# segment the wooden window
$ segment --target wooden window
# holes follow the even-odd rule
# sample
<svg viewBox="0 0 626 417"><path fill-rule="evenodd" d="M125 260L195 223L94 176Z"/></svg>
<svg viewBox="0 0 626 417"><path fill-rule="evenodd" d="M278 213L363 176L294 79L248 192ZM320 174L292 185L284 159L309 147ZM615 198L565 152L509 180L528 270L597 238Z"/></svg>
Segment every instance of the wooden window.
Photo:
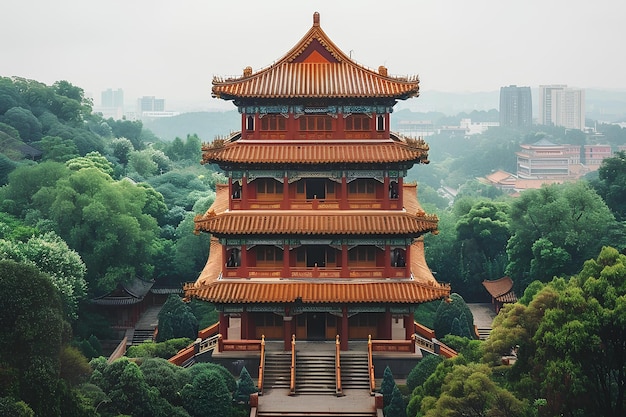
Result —
<svg viewBox="0 0 626 417"><path fill-rule="evenodd" d="M276 264L282 262L283 258L283 250L274 246L257 246L256 251L256 255L257 265L268 264Z"/></svg>
<svg viewBox="0 0 626 417"><path fill-rule="evenodd" d="M375 266L376 262L376 248L373 246L361 246L351 249L348 253L348 258L353 266Z"/></svg>
<svg viewBox="0 0 626 417"><path fill-rule="evenodd" d="M375 184L373 180L358 179L351 181L348 185L348 190L350 194L364 194L371 195L375 194Z"/></svg>
<svg viewBox="0 0 626 417"><path fill-rule="evenodd" d="M328 116L303 116L299 118L300 122L300 131L332 131L332 117Z"/></svg>
<svg viewBox="0 0 626 417"><path fill-rule="evenodd" d="M265 115L261 120L261 131L286 131L286 120L284 116L280 115Z"/></svg>
<svg viewBox="0 0 626 417"><path fill-rule="evenodd" d="M370 131L370 117L366 115L351 115L346 118L345 129L348 131Z"/></svg>
<svg viewBox="0 0 626 417"><path fill-rule="evenodd" d="M274 179L270 178L260 178L255 180L257 191L257 198L262 198L269 195L282 194L283 190L282 184Z"/></svg>

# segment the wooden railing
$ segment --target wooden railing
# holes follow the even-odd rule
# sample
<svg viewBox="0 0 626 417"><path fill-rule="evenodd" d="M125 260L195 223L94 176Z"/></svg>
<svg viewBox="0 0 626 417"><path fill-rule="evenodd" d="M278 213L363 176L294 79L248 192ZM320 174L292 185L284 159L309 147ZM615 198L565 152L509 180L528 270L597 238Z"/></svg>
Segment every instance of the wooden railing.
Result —
<svg viewBox="0 0 626 417"><path fill-rule="evenodd" d="M199 331L198 334L198 338L205 339L209 338L209 337L217 335L219 332L219 322L217 322L212 325L206 328Z"/></svg>
<svg viewBox="0 0 626 417"><path fill-rule="evenodd" d="M220 334L216 334L212 336L197 343L198 348L195 354L199 354L204 353L210 350L214 350L217 345L219 340Z"/></svg>
<svg viewBox="0 0 626 417"><path fill-rule="evenodd" d="M265 352L265 337L266 336L262 335L261 340L261 346L260 361L258 377L258 391L259 395L263 395L263 384L264 374Z"/></svg>
<svg viewBox="0 0 626 417"><path fill-rule="evenodd" d="M415 342L413 338L410 340L375 340L371 342L372 346L372 350L378 352L388 352L411 353L415 353Z"/></svg>
<svg viewBox="0 0 626 417"><path fill-rule="evenodd" d="M292 335L292 340L291 359L290 382L290 395L295 395L296 365L295 347L296 347L295 335L296 334Z"/></svg>
<svg viewBox="0 0 626 417"><path fill-rule="evenodd" d="M336 378L336 396L342 396L343 394L341 380L341 375L340 352L341 348L340 344L339 335L336 335L336 345L335 356Z"/></svg>
<svg viewBox="0 0 626 417"><path fill-rule="evenodd" d="M370 394L374 396L376 385L375 380L373 360L372 353L372 344L371 335L369 335L368 338L368 367L370 386Z"/></svg>
<svg viewBox="0 0 626 417"><path fill-rule="evenodd" d="M435 337L434 331L414 321L415 341L415 345L434 354L442 356L446 358L452 358L458 356L457 352L446 345L438 341Z"/></svg>
<svg viewBox="0 0 626 417"><path fill-rule="evenodd" d="M230 351L261 351L261 340L254 340L256 339L248 340L224 340L220 333L218 341L218 346L219 352Z"/></svg>
<svg viewBox="0 0 626 417"><path fill-rule="evenodd" d="M108 365L117 359L125 355L126 351L127 343L128 339L125 336L122 341L121 341L113 352L109 357L107 360Z"/></svg>

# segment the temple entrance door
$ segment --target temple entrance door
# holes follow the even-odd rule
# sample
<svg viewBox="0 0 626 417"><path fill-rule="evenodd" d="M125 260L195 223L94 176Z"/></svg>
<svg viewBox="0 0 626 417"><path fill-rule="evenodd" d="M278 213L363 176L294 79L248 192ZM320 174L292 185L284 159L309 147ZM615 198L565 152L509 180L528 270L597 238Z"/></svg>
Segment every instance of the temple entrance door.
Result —
<svg viewBox="0 0 626 417"><path fill-rule="evenodd" d="M325 340L326 320L326 313L307 313L307 340Z"/></svg>

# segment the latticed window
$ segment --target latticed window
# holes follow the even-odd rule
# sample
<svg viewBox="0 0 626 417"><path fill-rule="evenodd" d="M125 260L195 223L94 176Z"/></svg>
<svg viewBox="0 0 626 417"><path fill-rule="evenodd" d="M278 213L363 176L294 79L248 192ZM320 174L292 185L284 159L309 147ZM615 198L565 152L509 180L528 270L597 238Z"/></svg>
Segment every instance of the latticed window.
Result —
<svg viewBox="0 0 626 417"><path fill-rule="evenodd" d="M265 115L261 120L261 131L282 131L286 130L286 119L281 115Z"/></svg>
<svg viewBox="0 0 626 417"><path fill-rule="evenodd" d="M300 124L300 131L332 131L332 116L302 116L299 118Z"/></svg>
<svg viewBox="0 0 626 417"><path fill-rule="evenodd" d="M351 115L346 118L345 125L345 129L348 131L370 131L370 117L366 115Z"/></svg>

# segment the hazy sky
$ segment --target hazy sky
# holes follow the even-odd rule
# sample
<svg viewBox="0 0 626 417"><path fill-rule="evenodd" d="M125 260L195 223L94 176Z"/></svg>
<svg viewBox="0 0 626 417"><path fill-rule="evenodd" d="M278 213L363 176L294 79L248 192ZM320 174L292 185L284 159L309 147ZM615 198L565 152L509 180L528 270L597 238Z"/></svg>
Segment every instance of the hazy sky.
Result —
<svg viewBox="0 0 626 417"><path fill-rule="evenodd" d="M623 50L626 39L626 2L615 0L400 0L316 1L294 0L169 0L4 0L0 8L0 76L19 76L51 84L58 80L66 80L84 89L99 104L101 90L123 88L127 102L145 94L166 98L166 103L194 100L213 106L217 100L210 98L212 76L239 75L247 65L258 71L280 58L311 28L313 12L319 11L321 26L338 47L362 64L372 68L385 65L391 75L420 75L422 96L428 91L468 92L493 91L510 84L535 87L541 84L566 84L572 87L626 89L626 55Z"/></svg>

